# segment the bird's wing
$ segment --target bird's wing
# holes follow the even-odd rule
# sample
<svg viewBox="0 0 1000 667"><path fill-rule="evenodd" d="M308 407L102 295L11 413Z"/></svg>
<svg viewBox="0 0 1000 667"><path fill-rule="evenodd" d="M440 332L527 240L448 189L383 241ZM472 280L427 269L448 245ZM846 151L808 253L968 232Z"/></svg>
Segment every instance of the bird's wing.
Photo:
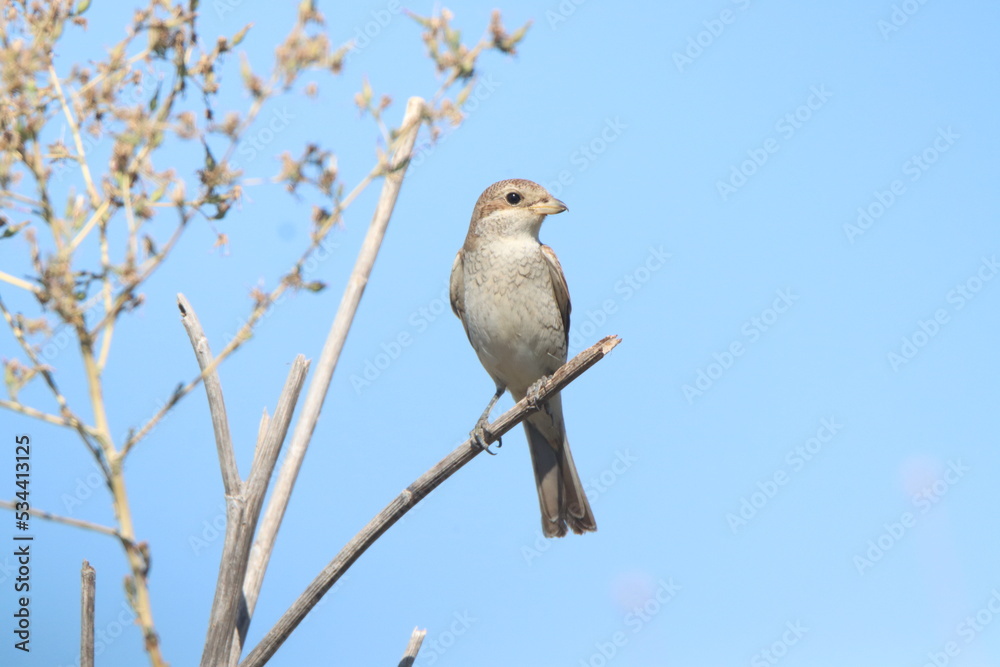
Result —
<svg viewBox="0 0 1000 667"><path fill-rule="evenodd" d="M449 287L451 307L456 316L460 319L468 337L468 329L465 322L464 293L464 271L463 252L461 249L456 255L451 274Z"/></svg>
<svg viewBox="0 0 1000 667"><path fill-rule="evenodd" d="M568 339L570 324L571 303L567 284L559 262L554 252L549 246L541 244L542 254L547 263L555 298L560 312L568 347Z"/></svg>

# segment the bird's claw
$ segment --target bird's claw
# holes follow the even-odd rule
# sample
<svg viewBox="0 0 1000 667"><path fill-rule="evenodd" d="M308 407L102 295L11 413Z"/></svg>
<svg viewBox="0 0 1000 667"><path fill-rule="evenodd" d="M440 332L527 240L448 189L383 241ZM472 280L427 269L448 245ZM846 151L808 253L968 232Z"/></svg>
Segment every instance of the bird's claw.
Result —
<svg viewBox="0 0 1000 667"><path fill-rule="evenodd" d="M481 419L470 433L473 446L491 455L497 454L489 449L490 445L486 443L488 428L488 420ZM496 441L498 448L502 447L502 438L498 437Z"/></svg>
<svg viewBox="0 0 1000 667"><path fill-rule="evenodd" d="M529 406L533 409L539 409L539 395L543 386L548 380L550 376L543 376L531 385L529 387L526 394L526 398Z"/></svg>

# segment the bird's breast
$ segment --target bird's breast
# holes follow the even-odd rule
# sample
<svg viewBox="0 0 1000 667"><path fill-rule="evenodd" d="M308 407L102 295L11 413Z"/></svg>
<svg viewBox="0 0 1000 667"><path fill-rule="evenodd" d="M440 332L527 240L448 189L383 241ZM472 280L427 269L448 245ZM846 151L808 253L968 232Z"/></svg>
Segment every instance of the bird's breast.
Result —
<svg viewBox="0 0 1000 667"><path fill-rule="evenodd" d="M540 377L554 372L566 359L566 338L548 267L537 241L525 242L504 240L485 244L464 255L464 309L470 339L482 363L493 375L502 379L515 393L519 393Z"/></svg>

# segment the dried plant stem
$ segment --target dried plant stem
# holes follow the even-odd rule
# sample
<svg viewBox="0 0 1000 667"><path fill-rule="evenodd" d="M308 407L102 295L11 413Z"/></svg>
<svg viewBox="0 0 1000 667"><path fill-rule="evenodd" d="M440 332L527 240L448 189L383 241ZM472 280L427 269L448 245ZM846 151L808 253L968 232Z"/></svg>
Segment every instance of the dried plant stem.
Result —
<svg viewBox="0 0 1000 667"><path fill-rule="evenodd" d="M103 200L94 211L83 226L80 229L67 247L67 252L73 253L86 238L95 226L100 223L102 226L106 221L105 216L108 212L110 204L108 200Z"/></svg>
<svg viewBox="0 0 1000 667"><path fill-rule="evenodd" d="M97 434L94 429L84 424L70 409L65 398L57 386L51 370L46 366L42 364L34 349L24 337L24 331L0 298L0 312L18 342L33 366L43 378L53 395L60 409L61 416L80 436L84 443L102 466L104 465L98 447L94 443ZM22 406L21 412L26 412L29 408Z"/></svg>
<svg viewBox="0 0 1000 667"><path fill-rule="evenodd" d="M108 464L108 483L112 496L112 502L129 566L132 572L127 589L143 635L145 648L154 667L159 667L165 663L160 651L151 605L147 579L149 563L145 555L136 543L134 526L123 471L124 453L116 450L109 430L101 376L94 354L91 338L80 335L80 348L89 395L95 422L94 426L95 438Z"/></svg>
<svg viewBox="0 0 1000 667"><path fill-rule="evenodd" d="M242 591L254 535L267 488L309 367L304 357L300 354L294 361L273 418L263 420L250 473L245 483L239 477L220 380L213 369L205 379L205 387L211 414L226 496L226 530L218 580L210 616L207 635L201 663L203 667L217 667L224 664L230 649L241 610L245 610ZM184 295L178 295L178 303L182 316L182 320L203 373L215 368L206 337L194 309Z"/></svg>
<svg viewBox="0 0 1000 667"><path fill-rule="evenodd" d="M336 154L313 143L276 178L294 193L301 183L317 189L333 206L314 206L312 239L298 260L270 293L258 294L249 318L215 358L202 338L192 336L202 372L177 389L149 421L117 443L109 415L115 414L113 388L102 383L120 317L143 301L142 287L173 251L188 223L198 216L220 220L242 199L245 181L231 159L268 100L289 90L307 69L340 72L348 46L332 50L319 12L309 2L300 5L294 29L277 49L270 85L247 67L240 72L253 99L247 112L215 113L222 61L242 40L249 25L228 39L198 43L196 4L149 1L134 13L124 39L109 49L105 60L73 66L61 80L50 54L58 52L66 30L86 26L87 2L49 3L51 11L39 11L29 2L8 3L0 48L18 66L0 84L13 133L6 133L0 207L29 219L15 224L2 219L4 237L21 234L29 249L33 275L23 278L0 270L0 283L29 292L40 311L38 317L12 315L0 299L0 311L29 363L4 359L11 397L0 400L0 408L75 430L99 465L111 495L116 522L112 528L33 510L38 517L114 536L124 547L129 569L124 586L153 667L164 665L150 601L148 545L138 540L123 473L130 452L184 396L205 381L227 498L227 535L202 665L216 667L238 661L245 633L289 495L395 203L420 126L458 117L451 99L429 108L418 98L410 99L400 131L392 135L381 116L391 98L372 104L371 91L359 106L373 117L393 154L389 160L379 151L377 163L345 197L337 175ZM257 543L254 537L266 490L309 366L297 358L273 418L263 416L252 468L245 482L239 477L217 370L219 364L247 341L268 310L287 291L319 288L320 281L305 282L306 261L318 255L347 207L379 177L384 177L382 194L331 330L293 439L294 454L284 468ZM70 405L46 359L29 340L46 333L53 316L77 340L90 406ZM439 69L451 72L444 87L473 76L476 58L489 47L509 54L520 37L506 38L497 12L490 27L492 37L470 51L453 39L444 12L426 39L448 44L448 55L464 54L459 63L432 56ZM204 168L197 171L197 195L184 196L191 181L152 157L171 135L205 147ZM81 664L93 665L93 570L84 562ZM16 392L42 377L58 407L22 405ZM167 205L176 208L177 228L149 224ZM114 140L109 160L93 147L106 138ZM51 125L63 118L69 137L57 140ZM62 168L70 166L77 183L61 186ZM208 148L229 139L221 161ZM468 95L471 81L457 99L458 107Z"/></svg>
<svg viewBox="0 0 1000 667"><path fill-rule="evenodd" d="M283 280L279 285L256 305L239 330L213 360L211 365L196 377L178 389L159 411L131 436L125 444L126 452L147 435L166 415L178 401L192 391L227 358L250 339L253 329L271 305L277 301L289 287L287 280ZM332 222L338 219L343 212L372 182L383 171L383 167L376 167L365 176L337 206L335 212L324 226L316 231L311 244L298 260L289 276L296 274L297 270L324 241L332 226Z"/></svg>
<svg viewBox="0 0 1000 667"><path fill-rule="evenodd" d="M397 667L412 667L427 632L427 629L421 630L415 626L403 656Z"/></svg>
<svg viewBox="0 0 1000 667"><path fill-rule="evenodd" d="M95 650L94 637L94 623L96 587L96 574L94 569L85 559L82 564L81 577L81 644L80 667L94 667L94 654Z"/></svg>
<svg viewBox="0 0 1000 667"><path fill-rule="evenodd" d="M40 292L38 287L20 278L11 275L0 270L0 281L6 282L14 286L33 293L37 295Z"/></svg>
<svg viewBox="0 0 1000 667"><path fill-rule="evenodd" d="M120 533L114 529L106 526L82 520L55 514L43 510L35 509L29 509L28 512L33 516L70 526L76 527L101 533L121 539ZM14 510L16 506L12 502L0 500L0 507L7 509Z"/></svg>
<svg viewBox="0 0 1000 667"><path fill-rule="evenodd" d="M252 614L283 516L342 350L387 228L425 112L425 101L417 96L409 99L380 197L367 234L359 253L322 351L311 382L284 461L258 532L244 588L248 611L247 623Z"/></svg>
<svg viewBox="0 0 1000 667"><path fill-rule="evenodd" d="M29 406L24 405L19 402L4 399L0 399L0 407L5 408L54 425L71 427L74 425L68 419L48 413L43 412Z"/></svg>
<svg viewBox="0 0 1000 667"><path fill-rule="evenodd" d="M237 497L242 491L242 484L236 461L221 384L204 331L191 304L183 294L178 294L177 298L183 324L187 332L200 368L203 372L211 366L212 370L206 377L204 381L223 479L224 491L227 497Z"/></svg>
<svg viewBox="0 0 1000 667"><path fill-rule="evenodd" d="M469 439L421 476L390 503L363 528L319 574L240 665L240 667L262 667L322 597L363 553L387 530L428 494L482 451ZM607 336L565 364L543 383L533 401L529 398L523 399L489 426L486 444L494 442L528 416L538 410L546 398L559 391L603 358L622 341L616 336Z"/></svg>
<svg viewBox="0 0 1000 667"><path fill-rule="evenodd" d="M234 633L241 609L246 610L242 592L255 531L268 487L281 446L285 439L309 366L304 357L300 354L293 363L273 417L269 421L263 437L258 443L250 473L238 496L227 496L227 528L216 593L211 613L208 633L201 663L202 667L217 667L224 664L234 642Z"/></svg>
<svg viewBox="0 0 1000 667"><path fill-rule="evenodd" d="M155 630L147 578L149 563L141 548L135 541L135 534L124 477L121 456L116 454L110 461L111 476L108 481L112 495L114 508L121 538L132 574L127 580L126 589L143 635L145 649L154 667L166 667L166 663L161 653L158 636Z"/></svg>
<svg viewBox="0 0 1000 667"><path fill-rule="evenodd" d="M98 208L102 199L97 190L86 159L86 153L78 125L71 111L54 66L50 64L48 68L49 77L60 103L74 140L74 144L77 152L77 159L83 179L93 207Z"/></svg>

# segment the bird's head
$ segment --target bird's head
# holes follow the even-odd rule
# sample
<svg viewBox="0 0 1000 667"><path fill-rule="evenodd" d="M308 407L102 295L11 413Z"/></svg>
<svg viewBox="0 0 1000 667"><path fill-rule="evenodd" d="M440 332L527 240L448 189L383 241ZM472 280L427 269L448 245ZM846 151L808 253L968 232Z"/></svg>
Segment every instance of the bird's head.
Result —
<svg viewBox="0 0 1000 667"><path fill-rule="evenodd" d="M497 182L487 188L480 196L475 206L470 225L470 235L481 236L486 235L505 237L527 234L537 239L539 230L545 216L560 213L569 209L565 204L553 196L543 187L531 181L522 179L510 179Z"/></svg>

